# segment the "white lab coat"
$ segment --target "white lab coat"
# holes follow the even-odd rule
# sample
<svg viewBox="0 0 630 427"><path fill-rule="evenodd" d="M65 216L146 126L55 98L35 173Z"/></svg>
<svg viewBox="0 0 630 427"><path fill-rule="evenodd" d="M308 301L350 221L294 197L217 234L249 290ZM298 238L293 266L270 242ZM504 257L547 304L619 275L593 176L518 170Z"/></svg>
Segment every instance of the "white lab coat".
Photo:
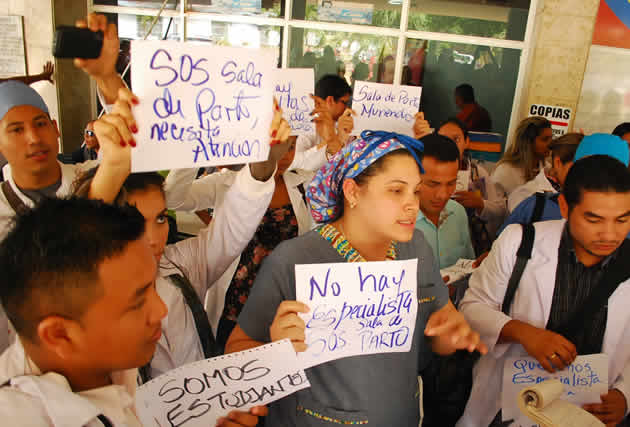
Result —
<svg viewBox="0 0 630 427"><path fill-rule="evenodd" d="M69 195L73 189L73 184L76 178L83 172L98 165L98 161L88 161L83 163L74 165L59 163L61 170L61 184L56 193L57 197L64 197ZM4 239L10 230L12 221L15 213L1 190L0 190L0 240ZM9 323L3 308L0 305L0 354L13 342L15 335L12 328ZM15 183L12 176L10 164L6 164L2 170L5 180L9 182L16 195L23 201L26 206L33 207L34 205L33 201L21 192Z"/></svg>
<svg viewBox="0 0 630 427"><path fill-rule="evenodd" d="M216 221L218 212L223 209L227 192L240 172L236 172L226 169L195 180L196 169L174 170L167 176L165 185L167 204L168 209L180 210L192 212L210 208L215 209L214 217L210 225ZM223 269L223 275L213 277L216 283L209 288L205 306L213 331L216 335L218 324L224 308L225 295L240 259L240 255L253 236L263 216L267 209L272 196L274 187L272 185L267 203L258 202L261 209L254 218L248 219L248 224L253 227L246 241L240 246L240 250L230 259L234 261ZM289 170L283 175L291 203L297 218L299 233L301 234L312 229L313 221L308 208L298 187L302 183L305 190L314 173L301 170L293 171ZM201 294L202 302L205 294ZM273 177L269 180L274 181Z"/></svg>
<svg viewBox="0 0 630 427"><path fill-rule="evenodd" d="M273 177L263 182L255 180L251 175L249 166L231 176L230 185L221 186L221 204L215 211L213 221L195 237L167 246L160 264L159 278L156 283L157 292L169 309L169 313L162 322L162 334L151 362L151 374L152 378L182 365L205 358L192 313L179 289L165 277L174 274L184 274L189 280L201 302L208 290L242 252L253 236L268 206L274 191L275 182ZM166 193L168 199L177 188L169 185ZM205 199L214 199L211 193L206 193ZM179 171L172 171L169 177L173 174L177 179ZM203 194L198 194L200 203L204 200ZM189 174L190 170L184 170L181 175Z"/></svg>
<svg viewBox="0 0 630 427"><path fill-rule="evenodd" d="M103 423L97 419L98 415L104 415L116 427L142 427L135 413L134 398L136 387L137 369L114 372L111 376L112 385L76 393L72 391L67 379L58 373L50 372L42 375L41 371L26 354L20 340L16 340L0 357L0 385L11 379L11 384L0 388L0 418L4 426L52 427L103 427Z"/></svg>
<svg viewBox="0 0 630 427"><path fill-rule="evenodd" d="M504 360L509 357L516 357L527 354L521 345L515 343L497 344L501 330L509 320L516 319L544 329L549 317L555 284L558 251L565 220L556 220L535 223L536 235L532 256L525 269L508 317L502 312L501 307L509 278L516 260L516 254L522 238L522 226L511 225L499 236L487 258L473 273L470 279L470 286L460 305L460 310L472 327L480 333L482 341L488 346L489 352L478 361L473 373L473 388L463 416L457 423L457 427L487 427L500 409L501 394ZM607 321L602 350L609 358L609 389L617 388L630 402L630 344L630 312L627 308L627 303L630 299L630 279L619 285L609 299Z"/></svg>
<svg viewBox="0 0 630 427"><path fill-rule="evenodd" d="M545 170L542 168L535 178L520 186L513 190L508 199L508 210L511 214L521 202L534 194L538 192L551 192L555 193L557 192L550 182L546 175Z"/></svg>

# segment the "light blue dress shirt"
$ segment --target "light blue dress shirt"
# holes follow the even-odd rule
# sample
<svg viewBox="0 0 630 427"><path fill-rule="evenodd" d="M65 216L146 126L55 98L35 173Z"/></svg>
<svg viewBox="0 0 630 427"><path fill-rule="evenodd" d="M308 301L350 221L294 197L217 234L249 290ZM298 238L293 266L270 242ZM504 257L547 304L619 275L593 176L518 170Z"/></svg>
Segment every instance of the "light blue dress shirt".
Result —
<svg viewBox="0 0 630 427"><path fill-rule="evenodd" d="M436 258L439 259L440 269L454 265L460 258L469 259L475 259L475 256L471 241L467 214L465 208L457 202L453 200L449 200L440 215L439 224L439 229L420 210L415 224L415 228L423 232L425 239L431 247Z"/></svg>

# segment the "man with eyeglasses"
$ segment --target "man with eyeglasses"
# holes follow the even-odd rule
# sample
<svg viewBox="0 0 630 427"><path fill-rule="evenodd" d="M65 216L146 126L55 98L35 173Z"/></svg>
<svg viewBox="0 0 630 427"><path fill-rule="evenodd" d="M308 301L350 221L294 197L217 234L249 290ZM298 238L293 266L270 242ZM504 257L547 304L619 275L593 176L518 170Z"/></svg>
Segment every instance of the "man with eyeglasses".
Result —
<svg viewBox="0 0 630 427"><path fill-rule="evenodd" d="M315 124L315 132L308 135L300 135L297 139L294 159L290 168L315 171L325 164L329 158L342 148L350 139L350 134L354 126L353 116L355 113L350 108L352 89L344 78L330 74L322 77L315 85L313 120Z"/></svg>

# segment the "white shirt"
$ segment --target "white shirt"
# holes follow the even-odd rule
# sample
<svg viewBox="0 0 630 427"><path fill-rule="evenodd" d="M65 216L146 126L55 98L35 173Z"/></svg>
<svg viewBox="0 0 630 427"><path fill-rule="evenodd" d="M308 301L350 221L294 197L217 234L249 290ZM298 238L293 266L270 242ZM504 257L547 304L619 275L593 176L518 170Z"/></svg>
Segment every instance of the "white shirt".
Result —
<svg viewBox="0 0 630 427"><path fill-rule="evenodd" d="M551 192L556 193L556 191L549 181L543 168L541 170L535 178L520 186L513 190L508 199L508 209L510 213L525 199L538 192Z"/></svg>
<svg viewBox="0 0 630 427"><path fill-rule="evenodd" d="M293 161L288 169L293 170L302 169L300 170L316 171L327 163L326 146L325 144L320 145L322 141L321 137L315 133L297 136L295 154Z"/></svg>
<svg viewBox="0 0 630 427"><path fill-rule="evenodd" d="M506 202L505 197L501 190L496 184L494 180L483 166L477 162L473 160L478 173L478 180L482 180L485 188L484 203L484 207L479 218L487 223L486 227L491 239L494 239L499 228L502 224L506 215ZM473 183L469 182L469 189L474 191ZM472 167L470 164L467 171L470 171Z"/></svg>
<svg viewBox="0 0 630 427"><path fill-rule="evenodd" d="M504 364L506 359L527 354L522 345L517 343L498 343L501 330L513 318L544 329L550 314L556 275L558 250L565 223L564 219L534 223L536 234L531 258L525 268L508 316L500 310L516 258L516 253L521 242L522 228L518 225L510 225L501 233L484 262L473 272L469 282L470 286L460 304L460 311L488 348L488 353L479 360L473 371L473 387L463 415L457 423L457 427L476 427L489 425L500 408ZM630 298L630 279L619 285L608 301L607 320L602 349L609 356L608 377L609 389L617 388L626 398L630 399L630 345L630 312L627 308L627 302Z"/></svg>
<svg viewBox="0 0 630 427"><path fill-rule="evenodd" d="M97 165L99 161L88 161L83 163L75 165L64 164L59 162L61 170L61 184L56 193L57 197L62 197L67 196L72 192L75 179L83 172ZM0 191L0 240L4 239L10 230L11 222L15 214L15 212L7 200L2 191ZM15 337L13 330L9 323L2 306L0 306L0 353L6 349L13 341ZM26 206L33 207L34 203L31 199L21 192L15 183L12 176L10 164L3 166L2 172L7 181L9 182L16 195L23 201Z"/></svg>
<svg viewBox="0 0 630 427"><path fill-rule="evenodd" d="M199 235L166 247L160 265L159 277L156 284L158 293L168 308L169 312L162 322L162 334L151 362L151 374L153 378L165 372L188 363L200 360L205 358L192 313L179 289L165 277L174 274L182 274L186 276L202 302L210 287L242 252L253 236L270 202L275 186L274 177L264 182L255 180L251 175L249 167L244 167L241 171L232 173L231 185L226 186L220 196L210 191L206 194L205 201L220 197L222 202L215 210L213 219L208 227L202 230ZM197 170L171 171L167 178L173 176L167 186L167 200L173 200L168 197L181 188L172 184L175 182L182 185L182 176L192 174L193 178ZM196 202L203 203L204 198L202 193L196 192ZM224 296L213 303L223 306Z"/></svg>
<svg viewBox="0 0 630 427"><path fill-rule="evenodd" d="M40 370L26 354L19 338L0 357L0 385L10 380L10 384L0 388L0 418L5 426L50 427L103 427L102 422L96 417L103 414L116 427L142 427L135 413L134 403L137 375L137 369L114 372L111 377L112 385L76 393L72 391L67 379L58 373L50 372L43 375Z"/></svg>
<svg viewBox="0 0 630 427"><path fill-rule="evenodd" d="M236 209L242 209L237 207L230 208L226 206L226 194L242 171L250 169L246 166L239 173L226 169L195 180L196 169L174 170L167 176L165 184L167 203L169 209L188 211L192 212L211 208L215 209L211 227L220 211L230 212ZM224 308L225 295L240 259L240 255L253 236L263 216L267 209L275 187L271 186L269 197L265 203L257 202L261 210L255 217L248 220L253 229L240 249L232 258L229 267L224 268L223 274L215 277L206 297L206 311L214 333L216 335L218 324ZM299 234L305 233L313 227L313 221L308 207L304 201L299 186L307 187L313 176L312 172L301 170L288 170L283 175L291 203L297 218ZM203 302L205 292L200 294Z"/></svg>

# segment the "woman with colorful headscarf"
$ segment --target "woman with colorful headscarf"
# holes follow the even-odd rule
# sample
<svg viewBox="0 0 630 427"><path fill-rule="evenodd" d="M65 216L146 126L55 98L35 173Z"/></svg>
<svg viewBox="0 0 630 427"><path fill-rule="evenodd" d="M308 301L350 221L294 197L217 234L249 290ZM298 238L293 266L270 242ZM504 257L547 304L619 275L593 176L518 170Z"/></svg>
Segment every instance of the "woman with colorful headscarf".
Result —
<svg viewBox="0 0 630 427"><path fill-rule="evenodd" d="M410 351L339 359L306 369L311 386L271 405L268 424L275 426L327 426L331 424L368 424L374 426L417 427L419 420L418 385L416 376L428 360L429 351L447 355L458 349L487 351L480 339L448 300L448 292L443 283L431 250L420 232L414 232L414 226L419 207L418 188L421 180L419 156L422 150L422 143L403 135L381 132L364 132L361 138L345 146L319 171L306 192L314 219L322 224L313 231L280 244L262 265L249 298L227 343L226 352L238 351L287 338L291 340L296 351L306 350L304 321L297 314L310 311L308 306L296 300L295 264L305 264L418 259L417 274L418 308Z"/></svg>

